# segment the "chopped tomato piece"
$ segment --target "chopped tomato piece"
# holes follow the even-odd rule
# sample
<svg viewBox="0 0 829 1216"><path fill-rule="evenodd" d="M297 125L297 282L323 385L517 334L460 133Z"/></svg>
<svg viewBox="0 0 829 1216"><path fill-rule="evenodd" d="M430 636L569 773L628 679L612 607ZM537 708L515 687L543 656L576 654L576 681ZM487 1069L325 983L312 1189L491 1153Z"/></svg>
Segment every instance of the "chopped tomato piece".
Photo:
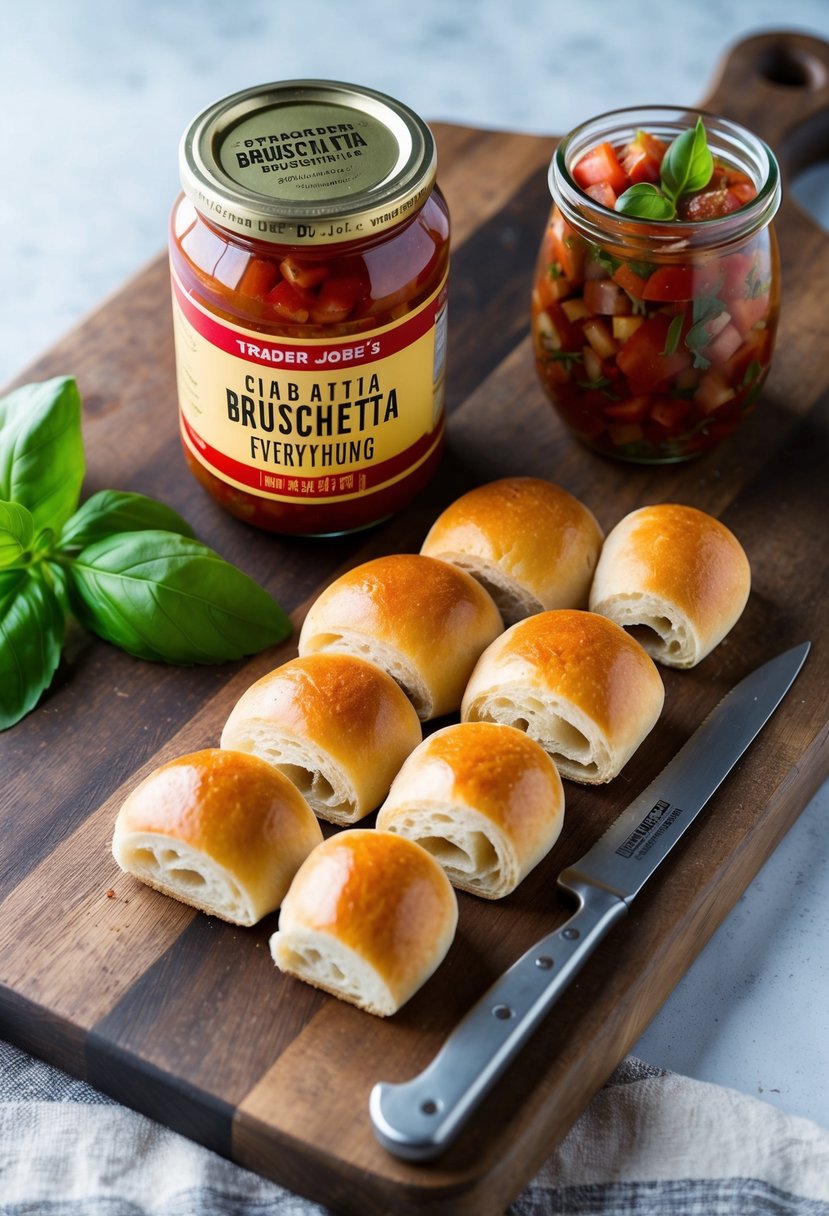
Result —
<svg viewBox="0 0 829 1216"><path fill-rule="evenodd" d="M660 179L661 163L668 146L657 137L640 130L624 150L622 158L622 166L631 185L646 181L656 185Z"/></svg>
<svg viewBox="0 0 829 1216"><path fill-rule="evenodd" d="M637 396L621 402L614 402L605 406L604 411L607 416L617 421L632 422L642 422L648 415L650 399L646 396Z"/></svg>
<svg viewBox="0 0 829 1216"><path fill-rule="evenodd" d="M266 259L251 257L237 285L236 291L247 296L262 298L271 290L277 280L278 272L276 265Z"/></svg>
<svg viewBox="0 0 829 1216"><path fill-rule="evenodd" d="M731 300L728 307L731 315L731 319L741 335L745 336L758 322L765 319L769 311L769 297L767 293L751 298L736 298Z"/></svg>
<svg viewBox="0 0 829 1216"><path fill-rule="evenodd" d="M308 262L302 262L293 256L289 255L280 262L279 269L283 277L293 285L308 289L319 285L330 274L330 268L324 264Z"/></svg>
<svg viewBox="0 0 829 1216"><path fill-rule="evenodd" d="M313 298L306 292L294 286L285 280L281 280L265 297L266 303L281 319L294 323L302 324L308 321L313 302Z"/></svg>
<svg viewBox="0 0 829 1216"><path fill-rule="evenodd" d="M642 299L647 280L639 275L627 264L623 264L614 271L612 276L615 282L631 295L638 299Z"/></svg>
<svg viewBox="0 0 829 1216"><path fill-rule="evenodd" d="M651 420L666 430L675 430L678 426L687 416L692 408L689 401L682 399L659 398L651 408L650 415Z"/></svg>
<svg viewBox="0 0 829 1216"><path fill-rule="evenodd" d="M585 242L565 221L557 209L548 229L548 234L552 256L550 260L558 263L571 283L578 282L583 278L585 258Z"/></svg>
<svg viewBox="0 0 829 1216"><path fill-rule="evenodd" d="M368 292L367 278L356 271L351 273L345 273L330 277L323 282L316 300L311 311L311 318L314 323L321 324L339 323L347 319L360 299L366 296Z"/></svg>
<svg viewBox="0 0 829 1216"><path fill-rule="evenodd" d="M743 297L747 294L747 280L752 267L755 263L755 258L752 254L738 252L730 254L723 258L721 263L724 275L724 281L719 295L724 299Z"/></svg>
<svg viewBox="0 0 829 1216"><path fill-rule="evenodd" d="M724 377L720 371L713 368L705 373L694 396L694 401L704 413L708 414L718 409L736 396L735 391Z"/></svg>
<svg viewBox="0 0 829 1216"><path fill-rule="evenodd" d="M584 192L601 205L611 210L615 209L617 198L617 192L606 182L592 184L587 186Z"/></svg>
<svg viewBox="0 0 829 1216"><path fill-rule="evenodd" d="M616 423L608 427L608 436L611 443L615 446L625 446L629 444L642 442L644 436L642 426L636 423Z"/></svg>
<svg viewBox="0 0 829 1216"><path fill-rule="evenodd" d="M695 266L665 266L657 268L648 279L642 296L645 300L669 302L688 300L715 293L721 280L721 271L719 265L715 260Z"/></svg>
<svg viewBox="0 0 829 1216"><path fill-rule="evenodd" d="M740 205L744 205L753 200L756 196L756 190L753 184L748 180L744 182L734 182L728 188L729 193L739 201Z"/></svg>
<svg viewBox="0 0 829 1216"><path fill-rule="evenodd" d="M586 153L577 163L572 171L573 178L582 189L601 183L605 183L618 194L627 189L628 179L610 142L603 142Z"/></svg>
<svg viewBox="0 0 829 1216"><path fill-rule="evenodd" d="M627 378L634 395L647 394L691 364L691 354L681 346L669 355L664 355L671 321L665 314L659 313L648 319L637 329L620 350L617 359L617 365Z"/></svg>

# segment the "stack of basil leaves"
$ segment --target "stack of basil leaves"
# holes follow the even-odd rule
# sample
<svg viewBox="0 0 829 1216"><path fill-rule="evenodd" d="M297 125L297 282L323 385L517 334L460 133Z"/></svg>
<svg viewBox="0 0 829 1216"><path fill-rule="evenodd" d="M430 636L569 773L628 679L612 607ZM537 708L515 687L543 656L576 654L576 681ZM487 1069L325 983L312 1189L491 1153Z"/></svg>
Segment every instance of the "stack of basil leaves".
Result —
<svg viewBox="0 0 829 1216"><path fill-rule="evenodd" d="M105 489L78 506L85 469L79 392L73 378L64 377L23 386L0 399L0 730L12 726L34 707L54 677L63 650L67 617L72 614L85 628L137 658L177 664L205 664L241 658L283 640L291 633L291 621L268 593L253 580L196 539L186 522L171 508L138 494Z"/></svg>

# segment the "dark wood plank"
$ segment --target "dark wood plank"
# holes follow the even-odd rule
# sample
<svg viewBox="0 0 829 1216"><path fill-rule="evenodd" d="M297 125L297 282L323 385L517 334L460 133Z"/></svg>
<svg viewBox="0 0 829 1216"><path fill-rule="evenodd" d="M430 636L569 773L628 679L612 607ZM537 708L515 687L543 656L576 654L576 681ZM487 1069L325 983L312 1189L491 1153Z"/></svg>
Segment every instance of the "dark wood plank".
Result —
<svg viewBox="0 0 829 1216"><path fill-rule="evenodd" d="M178 449L166 261L160 257L18 380L73 372L85 397L86 492L114 485L161 497L185 515L205 540L267 585L299 624L310 601L337 571L378 553L415 550L440 508L469 485L511 473L534 473L559 482L591 506L606 529L638 504L674 500L692 503L722 518L743 541L752 563L753 589L746 611L730 637L693 672L665 672L666 708L658 728L615 783L600 790L568 786L565 830L553 853L510 898L494 906L463 895L458 936L443 967L395 1018L381 1022L277 974L266 952L275 917L246 932L203 917L121 876L108 849L119 802L143 774L169 756L216 743L230 708L252 679L293 654L296 639L246 662L205 669L177 669L136 662L74 631L55 685L36 712L0 739L0 1032L160 1120L340 1212L376 1216L392 1211L495 1216L523 1186L613 1069L829 772L827 578L822 521L829 510L829 373L820 300L829 274L829 238L787 198L779 220L785 299L775 365L757 412L738 436L693 464L639 470L598 458L570 441L547 405L534 374L528 332L529 294L535 251L548 206L546 169L554 140L438 125L441 177L453 216L448 447L439 475L417 503L390 523L351 538L315 543L260 534L223 515L187 475ZM370 1132L366 1098L376 1079L404 1079L426 1063L459 1016L505 966L567 914L554 893L555 873L578 856L667 760L729 686L759 662L809 636L815 645L795 691L695 826L691 844L679 850L594 957L451 1151L429 1168L404 1165L383 1153ZM734 49L712 93L711 107L743 120L770 139L788 173L816 155L829 129L826 87L829 47L801 35L767 35Z"/></svg>

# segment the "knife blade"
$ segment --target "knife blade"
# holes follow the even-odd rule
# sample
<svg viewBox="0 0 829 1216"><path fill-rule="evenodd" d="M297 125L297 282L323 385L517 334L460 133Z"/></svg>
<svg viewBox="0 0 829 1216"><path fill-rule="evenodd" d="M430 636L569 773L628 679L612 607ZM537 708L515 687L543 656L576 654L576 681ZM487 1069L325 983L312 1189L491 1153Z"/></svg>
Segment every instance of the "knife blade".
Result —
<svg viewBox="0 0 829 1216"><path fill-rule="evenodd" d="M416 1078L400 1083L377 1082L370 1095L369 1110L376 1137L384 1148L401 1159L416 1161L432 1160L446 1149L610 928L625 915L632 901L710 799L786 695L805 661L811 644L807 642L781 654L749 674L724 697L661 772L580 859L563 870L556 881L560 890L576 900L576 910L566 923L534 944L495 982L459 1023L429 1065Z"/></svg>

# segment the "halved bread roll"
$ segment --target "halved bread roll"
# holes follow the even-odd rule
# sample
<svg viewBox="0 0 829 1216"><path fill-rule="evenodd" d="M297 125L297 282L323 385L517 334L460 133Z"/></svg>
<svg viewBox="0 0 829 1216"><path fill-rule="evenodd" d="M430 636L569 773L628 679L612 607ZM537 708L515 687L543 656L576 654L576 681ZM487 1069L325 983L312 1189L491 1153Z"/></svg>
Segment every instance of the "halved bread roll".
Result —
<svg viewBox="0 0 829 1216"><path fill-rule="evenodd" d="M442 512L431 528L421 548L422 553L451 563L471 573L492 595L506 625L545 609L586 607L590 586L604 535L592 511L560 486L539 478L518 475L482 485L461 496Z"/></svg>
<svg viewBox="0 0 829 1216"><path fill-rule="evenodd" d="M417 842L437 859L454 887L488 899L497 899L509 895L550 850L560 834L564 817L564 794L558 771L544 750L524 733L507 726L484 722L466 722L445 727L428 737L404 762L377 817L377 829L396 832Z"/></svg>
<svg viewBox="0 0 829 1216"><path fill-rule="evenodd" d="M149 886L202 911L238 925L252 925L279 906L299 866L323 838L320 826L310 807L289 780L257 756L213 748L178 757L150 773L124 800L116 820L111 850L120 868Z"/></svg>
<svg viewBox="0 0 829 1216"><path fill-rule="evenodd" d="M467 680L481 652L504 628L493 598L468 574L447 563L418 554L400 554L381 557L358 566L331 583L313 603L302 626L298 647L301 657L323 650L354 654L374 662L396 680L411 701L421 720L428 720L458 710Z"/></svg>
<svg viewBox="0 0 829 1216"><path fill-rule="evenodd" d="M664 704L664 689L657 668L641 646L619 626L600 615L584 611L560 609L538 614L514 625L488 647L477 664L464 696L461 713L463 721L492 721L525 730L552 758L562 777L584 784L602 784L615 778L655 724Z"/></svg>
<svg viewBox="0 0 829 1216"><path fill-rule="evenodd" d="M700 662L721 641L738 620L749 597L751 577L748 559L736 537L717 519L693 507L665 503L640 508L623 518L608 534L597 567L590 597L590 608L629 630L655 660L669 667L690 668Z"/></svg>
<svg viewBox="0 0 829 1216"><path fill-rule="evenodd" d="M283 903L277 932L270 939L270 950L278 969L378 1016L392 1015L424 984L443 960L454 938L457 921L457 899L439 864L422 847L396 834L374 830L349 829L334 835L313 851L300 868Z"/></svg>
<svg viewBox="0 0 829 1216"><path fill-rule="evenodd" d="M228 718L221 737L221 746L254 754L271 763L292 780L318 816L330 822L345 825L360 820L379 806L401 764L422 739L421 723L407 697L393 679L373 663L353 655L323 652L293 659L261 678L245 691Z"/></svg>

